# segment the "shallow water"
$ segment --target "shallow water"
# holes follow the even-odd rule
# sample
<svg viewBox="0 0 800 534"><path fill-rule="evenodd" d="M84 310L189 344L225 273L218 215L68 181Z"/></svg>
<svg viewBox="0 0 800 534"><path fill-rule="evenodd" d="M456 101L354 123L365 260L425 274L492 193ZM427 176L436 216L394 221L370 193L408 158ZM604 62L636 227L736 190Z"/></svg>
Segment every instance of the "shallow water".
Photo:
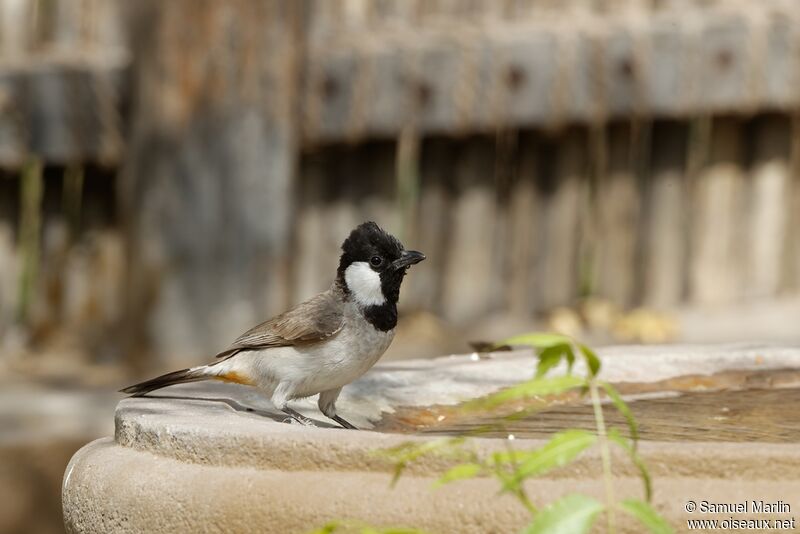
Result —
<svg viewBox="0 0 800 534"><path fill-rule="evenodd" d="M638 395L627 401L638 422L641 439L653 441L695 441L780 443L800 442L800 372L793 370L760 372L729 372L714 376L689 376L651 384L619 384L618 388L627 396ZM507 421L498 416L466 416L454 408L428 409L417 425L411 412L403 415L404 427L393 430L444 435L477 433L483 437L507 437L510 433L519 438L541 438L567 428L594 429L593 407L578 400L543 405L541 410L514 421ZM610 404L603 404L607 424L626 430L625 420Z"/></svg>

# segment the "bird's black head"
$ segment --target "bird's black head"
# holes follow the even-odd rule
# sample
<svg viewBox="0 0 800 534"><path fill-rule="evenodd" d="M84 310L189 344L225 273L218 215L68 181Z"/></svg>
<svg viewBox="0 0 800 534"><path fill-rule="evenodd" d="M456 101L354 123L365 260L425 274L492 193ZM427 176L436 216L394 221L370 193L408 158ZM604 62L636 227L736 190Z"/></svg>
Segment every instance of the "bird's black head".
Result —
<svg viewBox="0 0 800 534"><path fill-rule="evenodd" d="M376 223L369 221L356 227L342 245L342 253L337 273L337 279L354 301L364 309L390 307L396 323L396 304L399 297L399 289L408 267L426 258L422 253L415 251L406 251L398 239L383 230Z"/></svg>

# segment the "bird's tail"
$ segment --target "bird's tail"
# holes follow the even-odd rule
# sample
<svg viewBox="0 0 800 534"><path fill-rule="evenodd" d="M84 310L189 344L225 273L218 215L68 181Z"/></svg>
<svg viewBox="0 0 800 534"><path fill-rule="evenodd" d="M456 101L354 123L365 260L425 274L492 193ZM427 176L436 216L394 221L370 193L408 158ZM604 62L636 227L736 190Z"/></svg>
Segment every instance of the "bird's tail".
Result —
<svg viewBox="0 0 800 534"><path fill-rule="evenodd" d="M120 392L137 396L141 396L158 389L171 385L199 381L216 377L208 373L206 365L201 367L189 368L168 373L146 381L132 385L121 390Z"/></svg>

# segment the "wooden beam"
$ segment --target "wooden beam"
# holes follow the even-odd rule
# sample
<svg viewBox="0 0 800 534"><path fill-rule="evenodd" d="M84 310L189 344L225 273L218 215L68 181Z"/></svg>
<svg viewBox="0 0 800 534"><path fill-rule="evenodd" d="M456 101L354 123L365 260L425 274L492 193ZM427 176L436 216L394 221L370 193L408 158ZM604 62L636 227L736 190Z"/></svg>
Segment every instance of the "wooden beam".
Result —
<svg viewBox="0 0 800 534"><path fill-rule="evenodd" d="M92 161L107 164L118 164L123 147L121 110L124 97L127 62L125 57L100 56L85 58L40 58L29 65L17 64L0 64L0 167L21 167L28 154L34 154L47 163L66 164L76 161Z"/></svg>
<svg viewBox="0 0 800 534"><path fill-rule="evenodd" d="M800 13L787 6L767 2L748 5L746 11L734 6L704 10L694 19L674 10L655 12L645 18L586 15L563 29L528 18L522 21L497 20L483 26L434 24L370 33L368 26L357 36L311 40L304 93L304 129L309 143L328 142L346 138L394 136L411 121L425 134L492 131L499 125L511 127L539 127L568 122L587 122L640 115L670 118L766 108L785 110L800 104L800 92L793 90L800 68L795 58L800 50Z"/></svg>

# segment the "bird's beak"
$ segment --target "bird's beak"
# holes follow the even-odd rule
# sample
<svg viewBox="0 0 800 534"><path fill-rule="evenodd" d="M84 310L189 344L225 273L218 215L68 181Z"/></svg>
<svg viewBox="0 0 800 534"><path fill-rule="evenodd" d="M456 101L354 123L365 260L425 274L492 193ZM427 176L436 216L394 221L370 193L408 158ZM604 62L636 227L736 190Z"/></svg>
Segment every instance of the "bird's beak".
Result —
<svg viewBox="0 0 800 534"><path fill-rule="evenodd" d="M392 265L396 270L407 267L411 265L416 264L424 260L427 257L422 253L417 251L409 250L403 252L400 258L394 261Z"/></svg>

